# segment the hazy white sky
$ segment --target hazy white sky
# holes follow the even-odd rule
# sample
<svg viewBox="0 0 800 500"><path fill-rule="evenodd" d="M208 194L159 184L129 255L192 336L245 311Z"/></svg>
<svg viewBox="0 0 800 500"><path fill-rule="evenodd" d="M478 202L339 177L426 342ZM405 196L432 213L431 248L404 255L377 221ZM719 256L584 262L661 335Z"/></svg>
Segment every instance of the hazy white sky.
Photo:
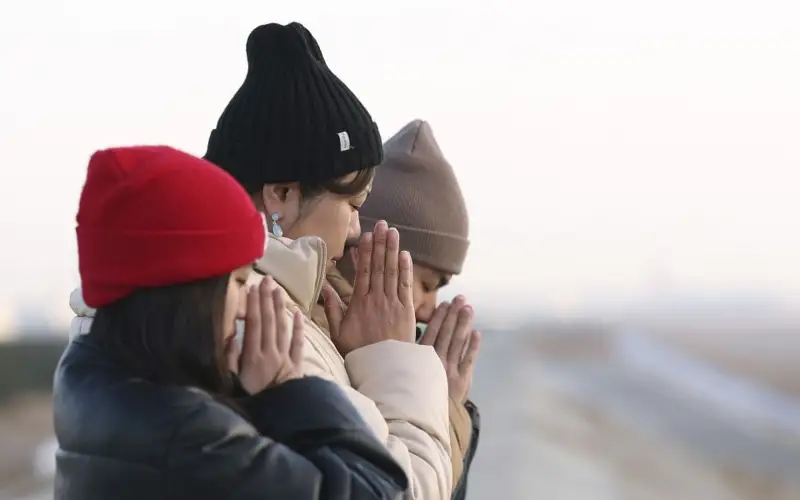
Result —
<svg viewBox="0 0 800 500"><path fill-rule="evenodd" d="M327 1L288 2L179 0L131 2L29 0L0 6L0 228L2 232L0 308L30 302L65 315L68 292L77 282L73 219L88 157L95 148L134 143L167 143L201 155L218 115L245 76L245 38L254 26L271 21L304 23L317 37L332 68L361 98L387 137L416 116L430 121L463 184L471 212L473 245L461 284L468 288L511 293L566 306L588 296L629 297L645 293L656 284L701 293L747 292L775 294L800 305L800 196L800 3L794 1L674 0L670 2L563 0L557 2Z"/></svg>

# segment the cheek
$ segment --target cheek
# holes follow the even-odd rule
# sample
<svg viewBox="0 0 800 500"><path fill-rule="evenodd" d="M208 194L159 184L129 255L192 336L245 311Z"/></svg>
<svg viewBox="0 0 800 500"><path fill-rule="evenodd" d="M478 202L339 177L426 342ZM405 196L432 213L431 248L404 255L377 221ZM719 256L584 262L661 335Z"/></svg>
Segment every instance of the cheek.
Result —
<svg viewBox="0 0 800 500"><path fill-rule="evenodd" d="M241 299L241 292L239 286L235 287L229 287L229 288L226 298L224 317L223 331L226 338L234 333L235 333L235 321L242 313L244 305Z"/></svg>
<svg viewBox="0 0 800 500"><path fill-rule="evenodd" d="M237 298L236 308L236 312L235 319L244 319L246 315L247 291L245 287L240 287L239 292Z"/></svg>
<svg viewBox="0 0 800 500"><path fill-rule="evenodd" d="M348 234L352 229L352 222L351 218L352 210L349 203L336 199L326 199L318 204L301 219L298 233L294 237L313 235L321 237L329 243L335 244L344 241Z"/></svg>
<svg viewBox="0 0 800 500"><path fill-rule="evenodd" d="M330 207L329 218L327 226L327 230L330 241L337 248L344 245L344 243L350 236L353 231L353 212L349 204L339 205L335 207Z"/></svg>
<svg viewBox="0 0 800 500"><path fill-rule="evenodd" d="M413 295L414 307L418 320L427 321L435 308L436 292L425 292L421 282L415 279L413 290Z"/></svg>

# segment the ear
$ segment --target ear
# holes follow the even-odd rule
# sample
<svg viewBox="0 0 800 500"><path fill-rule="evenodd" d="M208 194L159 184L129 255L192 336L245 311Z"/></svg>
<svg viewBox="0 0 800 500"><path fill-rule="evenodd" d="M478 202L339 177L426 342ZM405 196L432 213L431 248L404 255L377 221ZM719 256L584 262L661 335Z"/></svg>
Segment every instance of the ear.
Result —
<svg viewBox="0 0 800 500"><path fill-rule="evenodd" d="M283 214L286 212L285 207L287 203L291 202L293 192L298 190L296 183L290 184L266 184L262 187L261 194L261 200L267 213L279 213Z"/></svg>

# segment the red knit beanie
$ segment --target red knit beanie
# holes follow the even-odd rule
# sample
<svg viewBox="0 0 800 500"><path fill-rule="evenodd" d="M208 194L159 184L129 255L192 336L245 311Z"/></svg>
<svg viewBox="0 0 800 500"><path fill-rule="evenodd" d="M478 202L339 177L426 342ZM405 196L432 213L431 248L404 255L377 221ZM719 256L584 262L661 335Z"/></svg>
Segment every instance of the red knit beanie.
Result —
<svg viewBox="0 0 800 500"><path fill-rule="evenodd" d="M91 158L77 216L77 241L83 298L88 306L97 308L111 303L141 288L173 285L226 274L263 256L265 241L264 222L247 193L228 173L206 161L166 146L140 146L107 149L96 152Z"/></svg>

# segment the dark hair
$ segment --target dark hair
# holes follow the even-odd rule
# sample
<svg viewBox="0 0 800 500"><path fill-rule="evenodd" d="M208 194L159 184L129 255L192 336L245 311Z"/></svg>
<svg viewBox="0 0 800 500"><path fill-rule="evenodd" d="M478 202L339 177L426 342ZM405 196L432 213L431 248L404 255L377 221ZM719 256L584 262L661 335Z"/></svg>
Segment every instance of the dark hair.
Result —
<svg viewBox="0 0 800 500"><path fill-rule="evenodd" d="M229 393L232 382L225 360L222 343L224 309L229 278L230 274L183 284L143 289L97 310L89 335L128 371L139 377L158 383L195 386L217 396Z"/></svg>
<svg viewBox="0 0 800 500"><path fill-rule="evenodd" d="M314 198L325 192L329 192L341 196L352 196L362 193L372 182L375 175L375 166L357 171L355 177L346 181L342 179L347 176L322 181L306 182L300 183L300 189L301 195L306 201Z"/></svg>

